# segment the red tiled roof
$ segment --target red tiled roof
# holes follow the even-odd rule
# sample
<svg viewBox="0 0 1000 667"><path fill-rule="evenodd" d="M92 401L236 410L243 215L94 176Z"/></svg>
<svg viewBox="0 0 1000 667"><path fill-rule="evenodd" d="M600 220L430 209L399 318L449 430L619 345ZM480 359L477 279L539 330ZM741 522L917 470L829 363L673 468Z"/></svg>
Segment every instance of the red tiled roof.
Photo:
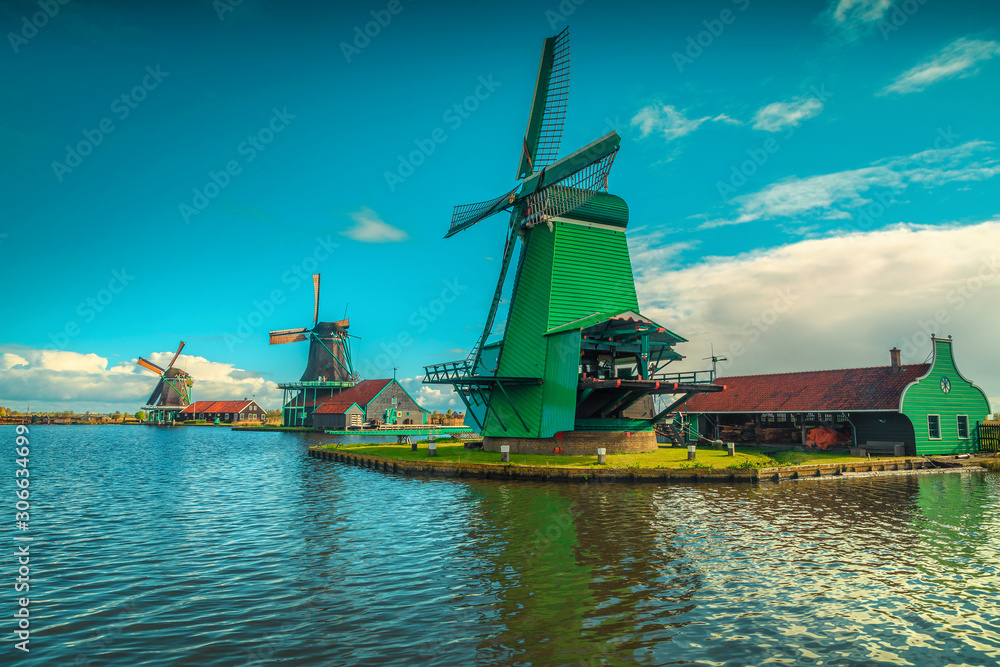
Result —
<svg viewBox="0 0 1000 667"><path fill-rule="evenodd" d="M727 386L724 392L697 395L686 403L684 410L693 413L797 412L898 410L901 395L906 386L927 372L929 364L903 366L898 375L892 375L891 366L716 378L715 384Z"/></svg>
<svg viewBox="0 0 1000 667"><path fill-rule="evenodd" d="M314 400L296 401L294 397L284 406L287 407L318 407L335 397L328 395L326 396L319 397Z"/></svg>
<svg viewBox="0 0 1000 667"><path fill-rule="evenodd" d="M179 412L183 414L208 413L237 413L255 401L248 400L242 400L240 401L198 401L185 407Z"/></svg>
<svg viewBox="0 0 1000 667"><path fill-rule="evenodd" d="M382 380L364 380L350 388L334 395L313 413L316 414L341 414L356 403L363 409L367 409L367 404L394 380L388 379Z"/></svg>

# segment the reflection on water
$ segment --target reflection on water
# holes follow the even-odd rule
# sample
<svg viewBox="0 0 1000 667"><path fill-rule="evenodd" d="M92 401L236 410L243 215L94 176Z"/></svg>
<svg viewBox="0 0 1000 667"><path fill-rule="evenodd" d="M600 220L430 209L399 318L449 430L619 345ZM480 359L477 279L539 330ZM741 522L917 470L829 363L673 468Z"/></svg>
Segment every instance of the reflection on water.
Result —
<svg viewBox="0 0 1000 667"><path fill-rule="evenodd" d="M949 474L788 483L777 486L601 486L411 479L310 459L304 451L316 438L296 434L238 433L211 428L40 427L32 430L32 651L27 664L154 665L331 664L528 665L597 664L995 664L1000 661L1000 478L993 473ZM13 472L3 471L3 497L13 497Z"/></svg>

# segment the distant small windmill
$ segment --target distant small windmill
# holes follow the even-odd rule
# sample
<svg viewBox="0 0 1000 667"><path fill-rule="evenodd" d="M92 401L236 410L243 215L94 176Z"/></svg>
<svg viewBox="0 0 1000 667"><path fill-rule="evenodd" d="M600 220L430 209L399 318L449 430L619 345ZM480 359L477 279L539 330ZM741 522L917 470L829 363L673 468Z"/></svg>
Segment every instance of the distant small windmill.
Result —
<svg viewBox="0 0 1000 667"><path fill-rule="evenodd" d="M704 360L712 360L712 379L714 380L717 374L717 362L722 361L728 361L728 358L724 356L719 356L715 355L714 350L714 342L711 346L711 356L703 359Z"/></svg>
<svg viewBox="0 0 1000 667"><path fill-rule="evenodd" d="M299 382L318 382L329 381L350 382L355 380L350 350L348 329L349 319L331 322L319 322L320 274L313 274L314 302L313 325L311 329L306 327L301 328L270 331L270 345L284 344L309 340L310 344L307 365Z"/></svg>
<svg viewBox="0 0 1000 667"><path fill-rule="evenodd" d="M190 374L174 365L186 343L181 341L177 350L171 361L165 369L141 357L137 361L138 365L159 376L159 381L147 401L146 407L150 409L149 421L172 421L176 412L190 404L193 379Z"/></svg>

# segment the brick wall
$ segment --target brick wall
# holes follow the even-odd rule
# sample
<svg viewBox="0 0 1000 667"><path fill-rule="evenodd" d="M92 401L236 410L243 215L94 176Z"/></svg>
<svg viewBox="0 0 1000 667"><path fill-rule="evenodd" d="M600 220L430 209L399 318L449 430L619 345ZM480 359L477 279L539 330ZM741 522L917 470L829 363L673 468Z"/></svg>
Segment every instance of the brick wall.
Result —
<svg viewBox="0 0 1000 667"><path fill-rule="evenodd" d="M528 454L553 454L555 447L562 447L565 455L596 455L599 447L607 448L607 454L648 452L657 450L657 444L654 432L593 432L576 431L565 433L563 439L549 438L534 439L530 438L485 437L483 449L489 451L499 451L502 445L509 445L511 453Z"/></svg>

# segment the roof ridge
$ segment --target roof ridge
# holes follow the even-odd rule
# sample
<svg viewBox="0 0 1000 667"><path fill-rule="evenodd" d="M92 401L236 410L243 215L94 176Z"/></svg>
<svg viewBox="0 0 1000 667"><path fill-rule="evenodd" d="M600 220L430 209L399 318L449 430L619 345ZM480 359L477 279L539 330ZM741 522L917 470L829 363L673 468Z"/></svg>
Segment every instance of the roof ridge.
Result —
<svg viewBox="0 0 1000 667"><path fill-rule="evenodd" d="M892 365L874 366L824 369L801 371L789 371L777 373L747 374L743 375L717 376L716 381L720 380L736 378L757 377L770 377L788 375L819 373L841 371L864 370L874 370L878 369L885 370L892 370ZM908 368L914 368L930 366L930 363L901 365L900 369L904 371Z"/></svg>

